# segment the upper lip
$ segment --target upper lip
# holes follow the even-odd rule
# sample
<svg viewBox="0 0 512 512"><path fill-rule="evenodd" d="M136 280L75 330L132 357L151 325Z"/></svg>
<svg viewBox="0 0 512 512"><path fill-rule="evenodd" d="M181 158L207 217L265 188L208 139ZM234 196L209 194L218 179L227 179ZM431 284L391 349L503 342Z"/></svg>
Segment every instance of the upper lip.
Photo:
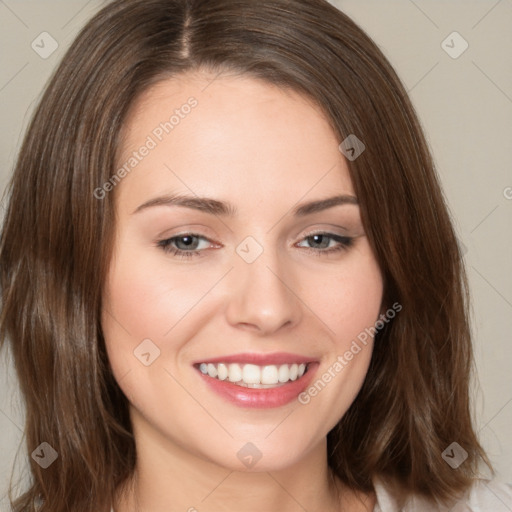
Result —
<svg viewBox="0 0 512 512"><path fill-rule="evenodd" d="M231 363L252 364L260 366L299 363L297 364L314 362L316 359L312 357L289 353L281 352L277 353L270 353L266 354L258 353L242 353L223 356L199 360L193 364L209 363L213 364L222 363Z"/></svg>

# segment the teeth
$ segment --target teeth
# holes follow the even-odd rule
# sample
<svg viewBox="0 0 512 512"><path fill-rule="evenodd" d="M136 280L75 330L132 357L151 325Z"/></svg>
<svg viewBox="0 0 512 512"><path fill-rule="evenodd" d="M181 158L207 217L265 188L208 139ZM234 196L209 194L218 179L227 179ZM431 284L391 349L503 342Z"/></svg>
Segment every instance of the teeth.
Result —
<svg viewBox="0 0 512 512"><path fill-rule="evenodd" d="M199 368L202 374L221 380L227 380L240 386L257 388L276 387L284 384L290 381L294 381L301 377L307 371L307 364L289 364L260 366L252 364L247 364L241 365L237 363L226 364L222 363L217 364L207 363L200 363Z"/></svg>
<svg viewBox="0 0 512 512"><path fill-rule="evenodd" d="M241 379L244 383L251 384L261 384L261 377L262 371L261 373L260 367L252 364L246 364L243 368L241 374Z"/></svg>
<svg viewBox="0 0 512 512"><path fill-rule="evenodd" d="M293 364L290 368L289 376L292 381L296 380L298 375L298 366L297 364Z"/></svg>
<svg viewBox="0 0 512 512"><path fill-rule="evenodd" d="M207 366L208 374L212 377L217 377L218 373L217 368L212 364L208 364Z"/></svg>
<svg viewBox="0 0 512 512"><path fill-rule="evenodd" d="M235 383L242 380L242 370L239 364L230 364L228 367L228 380L231 382ZM208 374L211 376L213 375Z"/></svg>
<svg viewBox="0 0 512 512"><path fill-rule="evenodd" d="M261 379L260 383L265 384L277 384L279 381L278 375L279 371L277 367L273 365L269 365L262 368L261 375ZM286 366L287 365L281 365Z"/></svg>
<svg viewBox="0 0 512 512"><path fill-rule="evenodd" d="M217 365L217 371L218 373L217 378L220 380L226 380L228 376L228 370L226 365L221 363Z"/></svg>

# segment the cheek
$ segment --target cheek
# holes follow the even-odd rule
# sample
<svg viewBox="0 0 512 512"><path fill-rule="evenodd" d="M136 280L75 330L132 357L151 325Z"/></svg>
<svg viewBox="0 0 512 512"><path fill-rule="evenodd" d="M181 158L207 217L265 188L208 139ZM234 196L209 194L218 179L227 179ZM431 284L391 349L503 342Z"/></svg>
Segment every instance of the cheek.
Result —
<svg viewBox="0 0 512 512"><path fill-rule="evenodd" d="M123 251L113 261L105 288L102 326L108 357L114 374L130 401L135 402L143 387L152 387L152 379L157 383L169 376L163 372L164 368L175 368L179 357L187 343L204 324L206 315L202 307L207 301L202 300L218 279L218 273L207 269L194 271L184 266L170 265L165 254L132 246L126 241ZM149 352L152 362L148 367L137 356ZM136 383L134 389L130 383Z"/></svg>
<svg viewBox="0 0 512 512"><path fill-rule="evenodd" d="M165 371L174 355L179 343L169 333L184 317L202 291L182 273L169 274L168 268L155 260L155 255L148 255L136 250L125 250L113 261L105 288L102 325L108 357L115 378L130 402L139 410L145 411L148 415L157 414L159 405L146 397L154 395L154 391L164 384L171 394L179 393L179 388L173 385L173 381Z"/></svg>
<svg viewBox="0 0 512 512"><path fill-rule="evenodd" d="M114 326L119 335L119 327L125 331L123 339L128 332L133 342L147 338L163 340L173 328L199 301L211 285L212 277L198 275L185 269L171 270L171 266L165 264L165 258L158 255L148 256L144 254L126 251L113 267L108 282L105 305L105 309L109 310L118 325ZM113 319L106 316L107 329Z"/></svg>
<svg viewBox="0 0 512 512"><path fill-rule="evenodd" d="M376 324L381 312L383 289L383 282L380 269L368 246L364 245L362 249L345 260L345 264L337 269L336 274L331 273L331 278L325 281L325 285L321 288L309 285L304 288L317 291L310 292L306 300L316 314L328 328L328 332L331 345L313 382L299 398L299 403L307 407L313 407L323 419L321 423L330 430L345 413L356 397L365 379L371 359ZM319 275L310 275L307 281L319 283Z"/></svg>
<svg viewBox="0 0 512 512"><path fill-rule="evenodd" d="M337 350L341 350L354 339L368 328L373 327L378 319L381 310L383 291L383 282L379 266L367 246L354 253L338 268L329 273L308 275L304 290L312 290L306 295L305 300L319 319L323 322L328 329L331 338L336 345Z"/></svg>

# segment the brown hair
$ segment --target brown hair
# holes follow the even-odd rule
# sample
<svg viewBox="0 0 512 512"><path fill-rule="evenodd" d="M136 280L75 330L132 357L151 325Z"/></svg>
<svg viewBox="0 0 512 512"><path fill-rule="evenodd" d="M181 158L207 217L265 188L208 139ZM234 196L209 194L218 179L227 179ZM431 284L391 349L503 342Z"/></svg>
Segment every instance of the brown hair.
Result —
<svg viewBox="0 0 512 512"><path fill-rule="evenodd" d="M360 202L363 223L385 279L385 305L400 302L403 310L377 334L371 364L363 387L347 413L328 435L328 463L343 482L356 489L370 492L374 475L397 482L405 493L416 492L444 501L465 491L478 474L479 459L492 468L476 437L471 418L469 388L473 361L469 325L469 295L461 254L429 151L407 94L390 65L373 41L344 14L323 0L115 0L100 11L78 35L47 86L24 139L9 190L10 196L0 242L1 340L9 339L26 406L26 440L29 453L45 441L60 454L56 462L44 470L30 457L31 486L13 505L15 511L35 511L38 497L42 498L41 512L108 512L117 488L133 474L136 454L126 399L111 374L101 329L102 290L111 255L115 214L114 193L98 200L92 192L110 179L115 170L121 130L130 105L151 84L189 70L234 71L299 91L313 99L325 112L341 142L351 133L363 141L367 149L356 160L348 162L354 189ZM454 471L440 455L454 440L468 452L468 459Z"/></svg>

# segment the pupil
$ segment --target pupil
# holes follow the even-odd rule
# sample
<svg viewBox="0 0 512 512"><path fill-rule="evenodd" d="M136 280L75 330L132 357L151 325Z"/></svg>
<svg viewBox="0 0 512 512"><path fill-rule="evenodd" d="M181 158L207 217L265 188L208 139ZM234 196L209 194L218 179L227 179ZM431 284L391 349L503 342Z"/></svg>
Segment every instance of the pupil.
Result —
<svg viewBox="0 0 512 512"><path fill-rule="evenodd" d="M325 236L321 234L317 234L312 236L313 242L322 246L322 247L326 245L324 244L326 243L322 244L322 241L324 237Z"/></svg>
<svg viewBox="0 0 512 512"><path fill-rule="evenodd" d="M192 236L183 236L177 239L177 244L179 248L180 244L182 247L189 248L194 245L194 237Z"/></svg>

